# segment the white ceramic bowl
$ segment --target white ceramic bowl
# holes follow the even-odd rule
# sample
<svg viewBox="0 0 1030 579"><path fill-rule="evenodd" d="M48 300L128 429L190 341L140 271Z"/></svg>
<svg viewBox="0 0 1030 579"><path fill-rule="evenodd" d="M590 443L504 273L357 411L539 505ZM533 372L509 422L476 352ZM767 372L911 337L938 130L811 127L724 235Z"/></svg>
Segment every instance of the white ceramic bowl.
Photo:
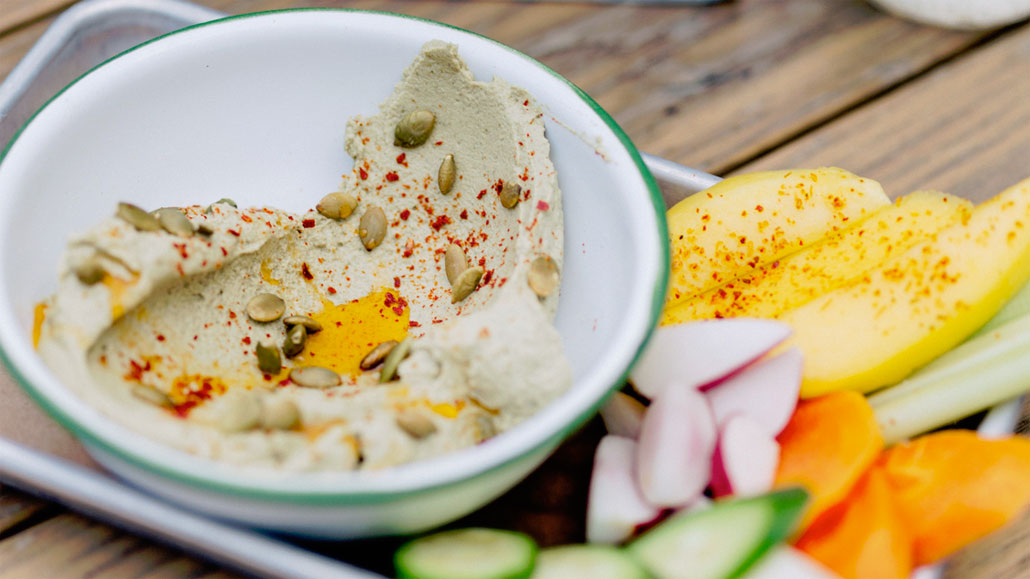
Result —
<svg viewBox="0 0 1030 579"><path fill-rule="evenodd" d="M588 418L626 374L658 317L665 290L668 265L664 208L655 183L627 136L588 96L545 66L494 41L438 23L390 14L331 10L298 10L233 17L185 29L133 49L90 72L53 99L22 130L0 160L0 343L4 360L28 392L83 441L98 461L120 476L163 497L208 514L261 528L326 537L362 536L417 531L455 519L497 497L536 467L569 433ZM354 114L374 114L426 40L453 41L478 79L499 76L532 92L544 107L565 208L565 265L557 323L574 373L574 387L557 401L520 426L474 448L381 472L285 474L257 477L171 449L130 432L73 397L34 353L30 337L34 305L55 289L55 264L69 233L81 231L112 212L119 199L148 207L202 203L228 195L246 205L266 204L292 210L309 209L352 165L343 148L344 123Z"/></svg>

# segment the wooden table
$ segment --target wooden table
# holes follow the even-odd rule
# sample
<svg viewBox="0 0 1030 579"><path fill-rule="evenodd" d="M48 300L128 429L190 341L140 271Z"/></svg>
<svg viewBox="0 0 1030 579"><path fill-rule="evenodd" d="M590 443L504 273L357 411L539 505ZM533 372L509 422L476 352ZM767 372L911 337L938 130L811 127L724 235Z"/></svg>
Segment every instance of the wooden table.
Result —
<svg viewBox="0 0 1030 579"><path fill-rule="evenodd" d="M955 32L920 26L880 13L861 0L739 0L704 8L593 5L584 3L403 1L309 2L293 0L204 0L200 3L231 13L311 5L371 8L428 17L478 32L524 51L575 82L612 113L640 149L717 174L799 166L837 165L880 181L893 196L917 189L938 189L977 199L987 198L1030 174L1030 23L989 32ZM225 576L233 573L8 488L0 488L0 577L179 576ZM460 523L522 528L547 545L582 540L588 472L593 448L604 430L595 420L562 447L544 467L504 497ZM1026 517L967 550L948 564L948 577L1030 578L1030 517ZM0 78L4 78L70 0L0 0ZM395 540L306 545L319 551L386 570Z"/></svg>

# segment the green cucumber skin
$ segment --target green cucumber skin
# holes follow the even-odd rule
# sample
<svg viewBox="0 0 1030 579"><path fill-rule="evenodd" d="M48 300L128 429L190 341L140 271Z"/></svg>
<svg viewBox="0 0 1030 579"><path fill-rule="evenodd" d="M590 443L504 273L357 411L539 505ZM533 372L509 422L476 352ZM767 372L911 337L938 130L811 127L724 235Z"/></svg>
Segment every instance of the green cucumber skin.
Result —
<svg viewBox="0 0 1030 579"><path fill-rule="evenodd" d="M536 564L530 579L554 578L559 577L566 579L593 578L586 573L596 573L599 568L604 570L603 577L616 577L620 579L648 579L652 577L626 550L612 545L586 544L574 544L544 549L538 553Z"/></svg>
<svg viewBox="0 0 1030 579"><path fill-rule="evenodd" d="M660 578L661 576L638 551L640 546L668 532L678 532L679 529L697 524L717 526L719 521L712 519L725 515L729 509L768 509L772 513L765 531L736 566L732 567L721 579L734 579L741 576L771 548L785 539L792 533L808 499L808 493L801 488L791 488L756 497L715 503L711 508L660 524L643 535L628 546L629 553L646 569Z"/></svg>
<svg viewBox="0 0 1030 579"><path fill-rule="evenodd" d="M445 539L453 537L454 541L461 541L461 534L471 531L486 531L506 540L521 543L526 549L525 561L516 569L510 569L500 570L492 574L476 575L474 579L529 579L534 566L538 548L532 537L521 532L495 529L475 528L450 530L423 536L412 540L406 543L394 553L394 563L398 579L454 579L453 575L443 574L438 570L420 568L418 561L413 561L408 560L412 551L418 548L420 543L428 539Z"/></svg>

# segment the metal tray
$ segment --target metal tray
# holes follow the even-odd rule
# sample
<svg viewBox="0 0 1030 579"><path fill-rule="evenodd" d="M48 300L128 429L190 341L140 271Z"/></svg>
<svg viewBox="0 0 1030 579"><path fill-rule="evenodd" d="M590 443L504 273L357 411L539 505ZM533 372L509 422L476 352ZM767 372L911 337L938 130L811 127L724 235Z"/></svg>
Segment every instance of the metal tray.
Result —
<svg viewBox="0 0 1030 579"><path fill-rule="evenodd" d="M0 437L0 481L49 499L131 531L148 536L248 574L270 577L379 577L374 574L281 539L217 522L169 505L120 482L107 475ZM0 149L5 146L32 114L69 83L102 62L142 42L183 27L225 16L217 11L178 0L83 0L60 15L0 86ZM719 181L718 177L644 153L645 162L658 181L668 206ZM991 410L983 422L980 430L995 433L1012 432L1019 415L1018 402L1014 401Z"/></svg>

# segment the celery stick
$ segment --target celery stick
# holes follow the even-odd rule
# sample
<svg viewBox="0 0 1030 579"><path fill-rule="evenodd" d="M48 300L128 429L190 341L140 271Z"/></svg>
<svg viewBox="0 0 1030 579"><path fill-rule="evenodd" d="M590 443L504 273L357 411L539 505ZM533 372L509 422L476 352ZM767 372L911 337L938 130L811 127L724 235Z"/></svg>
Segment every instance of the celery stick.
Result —
<svg viewBox="0 0 1030 579"><path fill-rule="evenodd" d="M972 339L988 333L1013 320L1030 314L1030 283L1027 283L980 329L969 338Z"/></svg>
<svg viewBox="0 0 1030 579"><path fill-rule="evenodd" d="M1030 390L1030 315L1025 315L972 339L953 349L897 385L874 395L869 398L886 443L893 443L944 425L1019 395Z"/></svg>

